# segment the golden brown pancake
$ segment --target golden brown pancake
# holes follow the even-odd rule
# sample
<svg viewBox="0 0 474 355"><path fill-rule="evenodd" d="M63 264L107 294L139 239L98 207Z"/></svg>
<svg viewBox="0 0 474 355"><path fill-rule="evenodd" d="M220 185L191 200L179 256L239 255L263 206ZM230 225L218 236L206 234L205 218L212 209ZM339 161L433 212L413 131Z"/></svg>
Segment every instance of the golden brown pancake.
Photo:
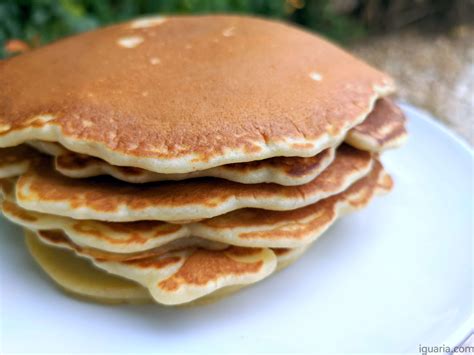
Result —
<svg viewBox="0 0 474 355"><path fill-rule="evenodd" d="M39 241L37 237L32 232L26 231L26 243L30 253L35 260L45 272L50 277L62 288L69 293L95 301L99 300L104 303L137 303L148 302L151 298L148 291L140 285L132 281L103 271L96 268L89 260L75 256L71 251L57 248L51 247Z"/></svg>
<svg viewBox="0 0 474 355"><path fill-rule="evenodd" d="M250 247L293 248L304 246L318 238L337 218L346 213L365 207L375 194L387 192L392 188L392 181L384 171L380 163L376 162L370 174L355 183L343 192L309 206L290 211L270 211L255 209L242 209L199 222L183 225L179 225L155 221L124 222L122 223L81 220L24 210L11 201L4 201L2 205L3 214L11 221L31 230L62 230L72 242L82 248L122 254L121 259L128 259L146 251L156 255L160 253L160 248L167 247L166 251L181 244L176 243L193 236L227 244Z"/></svg>
<svg viewBox="0 0 474 355"><path fill-rule="evenodd" d="M39 239L55 246L74 250L76 254L86 256L91 259L94 265L111 273L134 281L147 288L155 301L159 303L171 305L186 303L214 292L222 288L238 285L246 285L259 281L268 276L276 270L277 259L274 253L269 249L232 247L222 250L210 250L199 248L186 248L156 256L139 259L123 261L112 261L90 257L77 249L65 239L44 237L49 233L40 232L36 234Z"/></svg>
<svg viewBox="0 0 474 355"><path fill-rule="evenodd" d="M287 186L304 184L312 180L318 175L333 161L335 148L329 148L313 157L277 157L253 162L225 165L214 168L189 173L173 174L161 174L138 168L115 166L108 163L101 159L69 151L56 143L34 141L28 143L45 153L55 156L55 168L64 175L73 178L83 178L101 175L110 175L121 180L133 183L142 183L169 180L179 180L207 176L216 177L243 183L254 183L271 182ZM406 136L405 121L403 114L389 98L378 99L374 109L362 123L349 130L346 140L352 145L363 150L375 151L377 152L400 145Z"/></svg>
<svg viewBox="0 0 474 355"><path fill-rule="evenodd" d="M56 230L39 230L35 233L44 243L55 246L73 250L79 255L94 259L101 261L115 261L120 262L133 261L141 259L147 259L155 257L159 257L170 253L179 250L194 248L202 248L208 250L222 250L228 248L230 245L196 237L188 237L175 240L162 246L139 252L129 253L122 252L117 253L79 245L73 242L64 232Z"/></svg>
<svg viewBox="0 0 474 355"><path fill-rule="evenodd" d="M392 179L384 170L380 163L376 162L370 174L356 182L343 192L302 208L286 211L268 211L260 209L240 209L224 215L201 221L192 226L193 235L199 235L217 241L233 244L257 247L288 248L298 248L314 241L320 236L340 217L353 211L361 209L366 206L376 194L383 194L391 190L393 183Z"/></svg>
<svg viewBox="0 0 474 355"><path fill-rule="evenodd" d="M110 303L140 303L152 301L151 295L144 287L135 282L106 272L94 266L90 260L76 256L72 251L49 246L41 242L32 232L26 231L25 236L27 245L31 255L40 266L62 289L71 294L97 302ZM280 270L295 261L307 248L301 249L275 249L274 252L277 258L277 270ZM184 305L201 305L216 301L241 289L244 285L236 285L222 288L206 296Z"/></svg>
<svg viewBox="0 0 474 355"><path fill-rule="evenodd" d="M346 137L346 142L359 149L377 152L400 146L404 142L407 137L407 132L405 126L406 120L404 115L400 108L394 102L386 98L378 100L373 111L370 114L365 121L350 130Z"/></svg>
<svg viewBox="0 0 474 355"><path fill-rule="evenodd" d="M376 99L393 91L394 87L391 79L316 35L282 23L242 16L179 16L148 22L150 26L138 25L133 21L77 35L0 62L0 147L14 146L32 140L57 141L69 150L101 158L113 165L137 167L160 173L186 173L232 163L259 160L277 156L313 156L341 141L349 129L362 122L372 109Z"/></svg>
<svg viewBox="0 0 474 355"><path fill-rule="evenodd" d="M127 184L111 178L73 179L62 176L43 164L36 166L20 177L16 185L16 201L22 207L29 210L71 217L77 219L90 219L121 222L143 220L155 220L179 222L209 218L242 208L249 207L273 210L289 210L309 205L325 198L343 191L354 182L368 174L374 164L371 154L343 145L338 149L336 159L322 174L308 184L297 186L282 186L274 184L256 184L246 185L224 180L209 178L171 182L161 182L144 185Z"/></svg>
<svg viewBox="0 0 474 355"><path fill-rule="evenodd" d="M77 35L0 62L0 170L1 208L9 220L35 231L27 234L27 243L34 258L57 283L72 293L110 302L153 300L160 304L174 305L215 298L259 281L298 258L341 215L366 206L374 195L390 190L393 182L378 160L378 152L399 145L406 136L404 115L387 96L394 91L392 79L315 35L282 23L238 15L157 17L140 19Z"/></svg>
<svg viewBox="0 0 474 355"><path fill-rule="evenodd" d="M314 157L277 157L257 161L219 166L214 168L187 173L167 174L157 173L138 168L112 165L101 159L69 151L57 143L37 141L30 141L29 144L41 152L55 157L55 169L65 176L76 178L83 178L104 175L110 175L123 181L134 183L142 183L171 180L181 180L207 176L221 178L242 183L254 183L271 182L287 186L301 185L309 182L321 173L334 160L335 147L326 149ZM351 145L364 150L378 152L401 145L406 137L405 119L400 109L388 98L382 98L377 101L374 109L362 123L349 130L346 139Z"/></svg>
<svg viewBox="0 0 474 355"><path fill-rule="evenodd" d="M98 158L69 151L57 143L36 141L26 143L42 153L50 155L55 157L55 169L65 176L76 178L83 178L104 175L110 175L123 181L134 183L142 183L171 180L182 180L200 177L216 177L243 183L251 183L272 182L284 185L300 185L312 180L334 160L336 147L326 149L314 157L278 157L244 163L229 164L210 169L180 174L161 174L138 168L111 165L103 160Z"/></svg>
<svg viewBox="0 0 474 355"><path fill-rule="evenodd" d="M209 169L189 173L167 174L157 173L138 168L114 166L101 159L72 152L66 153L55 157L55 169L63 175L74 178L83 178L104 175L110 175L123 181L134 183L142 183L171 180L176 181L201 177L215 177L246 184L265 183L274 183L287 186L301 185L309 182L317 177L322 171L328 167L335 157L335 148L329 148L312 157L278 157L257 161L224 165Z"/></svg>
<svg viewBox="0 0 474 355"><path fill-rule="evenodd" d="M76 178L83 178L104 175L110 175L121 180L133 183L141 183L170 180L179 180L207 176L216 177L243 183L254 183L271 182L287 186L300 185L311 181L325 169L334 159L335 148L329 148L313 157L278 157L252 162L225 165L205 170L179 174L161 174L138 168L115 166L108 163L101 159L86 155L75 153L68 150L56 143L35 141L27 143L44 153L55 156L55 169L65 176ZM349 130L346 139L350 144L360 149L378 152L389 148L393 148L401 144L406 136L405 119L400 109L388 98L384 98L377 101L374 109L362 123Z"/></svg>

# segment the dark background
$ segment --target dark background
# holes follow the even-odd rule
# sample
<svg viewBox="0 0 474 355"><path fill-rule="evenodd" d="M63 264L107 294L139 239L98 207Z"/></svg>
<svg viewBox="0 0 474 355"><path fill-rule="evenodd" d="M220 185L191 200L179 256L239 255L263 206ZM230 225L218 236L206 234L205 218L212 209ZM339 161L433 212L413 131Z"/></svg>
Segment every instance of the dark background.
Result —
<svg viewBox="0 0 474 355"><path fill-rule="evenodd" d="M254 14L267 17L282 19L302 25L320 33L338 42L346 45L370 35L397 31L408 26L422 27L427 31L443 31L461 23L471 21L474 12L473 1L469 0L0 0L0 58L38 46L64 36L147 14L164 14L177 13L181 14L200 13L227 13Z"/></svg>

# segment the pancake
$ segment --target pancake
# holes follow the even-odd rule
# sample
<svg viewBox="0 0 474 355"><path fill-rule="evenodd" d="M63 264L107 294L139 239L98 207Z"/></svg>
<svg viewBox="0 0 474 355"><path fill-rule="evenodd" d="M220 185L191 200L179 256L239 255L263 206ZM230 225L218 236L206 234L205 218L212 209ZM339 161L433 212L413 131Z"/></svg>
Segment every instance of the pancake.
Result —
<svg viewBox="0 0 474 355"><path fill-rule="evenodd" d="M236 245L244 245L250 247L297 248L313 242L319 237L340 217L351 212L361 209L367 205L376 194L383 194L391 190L393 183L391 178L383 169L380 163L376 162L375 166L368 176L356 182L346 190L341 193L319 201L314 204L298 209L287 211L269 211L258 209L243 209L210 219L204 220L192 226L193 235L199 235L214 240Z"/></svg>
<svg viewBox="0 0 474 355"><path fill-rule="evenodd" d="M26 243L30 253L43 270L62 288L68 292L88 299L97 300L106 303L138 303L150 301L150 296L147 290L138 284L129 280L98 270L89 260L77 257L70 251L52 247L40 242L36 236L31 232L26 232Z"/></svg>
<svg viewBox="0 0 474 355"><path fill-rule="evenodd" d="M235 246L223 252L199 249L190 256L180 270L169 278L160 282L156 285L152 284L149 290L156 302L167 304L176 304L188 302L213 292L218 289L235 285L248 285L261 280L274 272L277 265L276 255L269 249L242 249Z"/></svg>
<svg viewBox="0 0 474 355"><path fill-rule="evenodd" d="M72 250L76 255L87 258L92 261L94 265L110 273L128 278L143 284L162 281L166 279L175 273L182 267L189 256L196 250L194 246L170 251L156 255L143 255L143 257L133 258L130 260L117 260L115 256L108 253L102 253L99 255L91 255L90 251L79 247L70 241L62 232L48 231L40 231L35 233L36 237L44 243L48 245L64 249ZM125 273L129 276L121 275Z"/></svg>
<svg viewBox="0 0 474 355"><path fill-rule="evenodd" d="M335 157L335 147L329 148L312 157L276 157L258 161L225 165L205 170L178 174L161 174L138 168L111 165L102 159L72 152L57 143L38 141L31 141L26 143L40 152L55 157L54 164L57 171L66 176L73 178L84 178L105 175L110 175L120 180L132 183L142 183L172 180L176 181L201 177L215 177L237 182L250 184L257 183L275 183L286 186L301 185L314 179L326 168L332 163Z"/></svg>
<svg viewBox="0 0 474 355"><path fill-rule="evenodd" d="M41 152L55 157L55 169L65 176L76 178L84 178L103 175L110 175L120 180L132 183L143 183L170 180L182 180L201 177L217 177L232 181L249 184L266 182L289 186L305 184L317 177L333 160L335 155L335 148L329 148L313 157L278 157L252 162L226 165L205 170L179 174L161 174L138 168L114 166L101 159L69 151L57 143L37 141L30 141L29 144ZM373 111L369 115L364 122L349 130L346 141L359 149L378 152L401 145L406 137L405 120L403 114L389 98L378 99Z"/></svg>
<svg viewBox="0 0 474 355"><path fill-rule="evenodd" d="M247 285L258 281L268 276L276 269L277 261L275 254L269 249L231 247L224 250L210 250L199 248L188 248L181 250L147 258L127 261L109 261L101 259L91 258L94 265L111 273L132 280L146 287L156 302L169 305L181 304L189 302L212 293L221 288L237 285ZM80 253L64 239L53 239L47 239L50 244L57 242L57 246L62 247L70 246L76 253ZM43 241L46 234L40 232L37 236Z"/></svg>
<svg viewBox="0 0 474 355"><path fill-rule="evenodd" d="M164 245L143 251L133 253L115 253L85 246L81 246L75 243L63 232L54 230L38 230L35 234L45 243L54 246L73 250L79 255L99 261L129 262L136 261L140 259L146 259L168 255L173 252L186 249L199 248L210 250L222 250L228 248L229 245L197 237L190 237L178 239Z"/></svg>
<svg viewBox="0 0 474 355"><path fill-rule="evenodd" d="M26 146L17 146L19 147L5 148L0 148L0 179L17 176L22 174L27 171L31 163L33 163L38 156L37 152L33 149Z"/></svg>
<svg viewBox="0 0 474 355"><path fill-rule="evenodd" d="M41 242L32 232L26 231L26 243L32 256L39 265L62 289L71 294L97 302L108 303L140 303L153 301L150 294L144 287L135 282L106 272L95 267L88 259L77 257L72 251L49 246ZM295 261L303 252L302 248L297 250L285 249L275 249L278 265L276 269L280 270ZM243 286L231 286L222 288L205 297L196 300L188 304L192 305L208 303L216 301L239 290Z"/></svg>
<svg viewBox="0 0 474 355"><path fill-rule="evenodd" d="M277 272L288 266L294 262L306 252L309 247L309 245L297 248L286 248L272 249L276 256L278 261L277 268Z"/></svg>
<svg viewBox="0 0 474 355"><path fill-rule="evenodd" d="M289 186L305 184L317 177L334 159L335 148L329 148L313 157L278 157L246 163L225 165L205 170L179 174L164 174L156 173L139 168L123 167L112 165L101 159L69 151L57 143L33 141L27 143L44 153L55 156L55 169L65 176L76 178L83 178L104 175L110 175L120 180L133 183L143 183L170 180L181 180L206 176L222 178L232 181L249 184L266 182ZM406 137L405 119L401 111L389 98L384 98L377 101L374 109L369 115L365 121L350 130L346 137L346 141L353 146L365 150L378 152L401 145Z"/></svg>
<svg viewBox="0 0 474 355"><path fill-rule="evenodd" d="M374 195L390 191L393 182L383 169L380 163L376 162L370 174L358 181L341 193L308 206L292 211L271 211L255 209L247 209L239 210L220 216L194 223L182 225L153 221L128 222L120 223L89 220L75 220L71 218L25 210L15 204L14 200L4 201L2 205L3 214L11 221L31 230L62 230L72 242L80 247L96 249L112 253L137 253L146 251L157 252L156 248L193 236L227 244L249 247L298 248L311 243L333 224L335 220L346 213L365 207Z"/></svg>
<svg viewBox="0 0 474 355"><path fill-rule="evenodd" d="M72 242L70 238L61 231L40 230L36 233L46 242L53 241L49 244L55 245L62 241L63 246L76 251L80 255L103 261L115 261L120 262L133 261L141 259L162 256L174 251L193 248L200 248L208 250L222 250L227 248L230 246L227 244L193 236L178 239L164 245L143 251L128 253L115 253L94 248L80 246Z"/></svg>
<svg viewBox="0 0 474 355"><path fill-rule="evenodd" d="M8 147L34 140L58 142L71 151L101 158L112 165L136 167L159 173L187 173L233 163L253 161L279 156L311 157L341 142L348 130L362 122L371 111L377 98L390 94L395 89L391 78L356 59L341 49L313 34L282 23L242 16L181 16L166 18L145 27L135 25L135 21L120 24L70 37L0 62L0 147Z"/></svg>
<svg viewBox="0 0 474 355"><path fill-rule="evenodd" d="M64 154L70 153L70 151L69 151L59 144L57 143L42 141L35 140L27 142L26 141L26 145L32 147L41 153L53 156L58 156Z"/></svg>
<svg viewBox="0 0 474 355"><path fill-rule="evenodd" d="M140 168L122 167L111 165L101 159L75 153L60 155L55 158L55 169L63 175L73 178L83 178L104 175L110 175L120 180L132 183L142 183L171 180L178 181L192 178L207 177L215 177L246 184L271 183L287 186L301 185L309 182L317 177L322 171L328 167L335 157L335 148L329 148L312 157L277 157L254 162L230 164L204 170L189 173L173 174L163 174L151 172Z"/></svg>
<svg viewBox="0 0 474 355"><path fill-rule="evenodd" d="M378 152L397 147L403 144L407 137L407 132L405 126L406 120L404 115L400 108L391 100L385 98L377 101L374 109L364 122L351 129L348 133L345 139L347 143L359 149Z"/></svg>
<svg viewBox="0 0 474 355"><path fill-rule="evenodd" d="M138 168L111 165L101 159L86 155L71 152L57 143L38 141L31 141L26 143L40 152L55 157L55 169L66 176L74 178L84 178L102 175L110 175L120 180L132 183L142 183L171 180L176 181L201 177L216 177L243 183L254 183L271 182L287 186L303 184L312 180L318 175L335 159L335 147L326 149L314 157L277 157L251 162L225 165L205 170L179 174L161 174Z"/></svg>
<svg viewBox="0 0 474 355"><path fill-rule="evenodd" d="M275 210L289 210L310 205L322 199L343 191L353 183L365 176L371 171L374 161L370 154L344 145L338 148L336 159L322 174L308 184L297 186L282 186L274 184L256 184L246 185L219 179L205 178L175 182L161 182L144 185L128 184L111 178L77 179L70 179L59 174L41 164L31 169L20 177L16 185L16 201L22 207L28 210L65 216L77 219L90 219L122 222L144 220L157 220L175 222L191 221L214 217L238 209L248 207Z"/></svg>

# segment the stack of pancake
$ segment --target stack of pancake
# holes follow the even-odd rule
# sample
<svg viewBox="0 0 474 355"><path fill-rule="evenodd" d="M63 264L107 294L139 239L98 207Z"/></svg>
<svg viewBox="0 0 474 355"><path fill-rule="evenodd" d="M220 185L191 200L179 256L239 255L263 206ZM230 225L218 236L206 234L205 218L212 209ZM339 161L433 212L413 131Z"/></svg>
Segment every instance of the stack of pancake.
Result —
<svg viewBox="0 0 474 355"><path fill-rule="evenodd" d="M197 16L140 19L69 38L0 63L0 174L3 199L1 209L8 219L26 228L28 249L43 269L63 288L78 295L109 302L132 302L150 299L162 304L175 305L222 295L262 280L298 258L343 214L365 207L374 195L388 191L393 183L379 161L380 152L400 145L406 136L404 116L388 96L395 90L391 79L317 36L280 23L253 18L233 16Z"/></svg>

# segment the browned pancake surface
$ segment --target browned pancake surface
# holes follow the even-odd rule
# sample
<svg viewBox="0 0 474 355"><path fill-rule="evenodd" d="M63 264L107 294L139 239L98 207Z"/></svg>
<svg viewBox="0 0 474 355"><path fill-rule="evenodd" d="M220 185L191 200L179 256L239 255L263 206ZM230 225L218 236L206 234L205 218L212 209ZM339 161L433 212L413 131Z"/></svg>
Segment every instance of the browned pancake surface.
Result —
<svg viewBox="0 0 474 355"><path fill-rule="evenodd" d="M0 63L0 146L6 135L31 127L53 126L75 151L94 151L99 156L113 161L117 155L162 159L157 164L168 161L167 171L182 172L224 163L254 160L255 156L270 157L274 144L282 144L273 156L289 151L314 155L325 147L316 142L328 133L333 137L341 136L369 110L376 86L391 91L392 86L390 78L315 35L280 23L254 18L230 16L167 17L160 25L137 29L129 22L65 39ZM141 41L132 47L122 44L130 38ZM87 142L87 146L72 142ZM179 158L187 158L185 165Z"/></svg>
<svg viewBox="0 0 474 355"><path fill-rule="evenodd" d="M265 201L273 201L277 198L282 199L281 204L289 203L287 207L279 209L291 209L296 200L300 206L314 202L314 197L338 193L354 180L354 176L362 177L360 172L369 171L373 161L370 153L361 151L344 145L338 149L336 159L322 174L309 183L299 186L282 186L274 184L258 184L246 185L220 179L205 178L175 182L165 182L137 185L121 182L112 178L73 179L65 177L42 165L34 168L20 177L16 186L16 196L18 203L26 208L36 209L36 204L45 206L49 203L66 203L68 211L80 211L84 209L98 212L97 219L102 219L99 213L106 213L109 218L114 218L115 212L124 206L130 211L138 212L152 208L158 211L155 219L159 219L160 208L174 208L179 215L188 214L197 218L206 218L199 210L179 212L189 206L207 208L212 215L212 210L226 212L236 208L259 206ZM230 207L222 209L223 204L229 204ZM172 217L163 220L181 219ZM247 201L240 205L238 201ZM62 214L57 209L55 214Z"/></svg>
<svg viewBox="0 0 474 355"><path fill-rule="evenodd" d="M311 173L315 170L319 170L322 165L331 155L330 149L327 149L312 157L277 157L250 162L229 164L220 166L220 169L239 174L248 173L262 168L271 169L277 169L282 172L290 178L296 178L303 177ZM106 163L102 160L91 156L70 152L57 156L55 162L56 168L67 176L67 172L79 171L88 168L92 165ZM149 173L147 170L131 167L113 166L124 175L137 176ZM159 179L164 181L164 178Z"/></svg>
<svg viewBox="0 0 474 355"><path fill-rule="evenodd" d="M407 135L407 131L405 127L406 119L400 108L390 99L383 98L378 100L373 110L363 122L350 130L346 139L348 143L360 149L379 151L398 145Z"/></svg>
<svg viewBox="0 0 474 355"><path fill-rule="evenodd" d="M234 277L244 274L257 272L263 267L263 261L259 261L251 263L244 263L237 261L228 255L236 255L240 257L259 253L261 249L230 247L225 253L221 251L214 251L199 249L190 256L185 262L179 271L166 280L160 282L159 287L168 292L177 290L183 285L203 286L223 276L228 277L230 275Z"/></svg>
<svg viewBox="0 0 474 355"><path fill-rule="evenodd" d="M258 227L247 234L243 233L239 235L242 238L252 238L265 236L270 239L276 239L280 236L287 238L290 236L296 239L307 237L307 230L318 230L317 226L324 226L328 220L332 219L337 211L332 207L339 202L348 200L348 203L355 207L359 206L365 206L372 197L377 188L388 191L391 189L393 183L389 175L385 175L383 180L381 177L383 170L381 163L377 161L369 175L357 181L342 193L335 195L305 207L286 211L270 211L252 208L238 210L210 219L199 221L200 224L218 229L227 228ZM265 230L259 233L258 229L266 225L277 225L281 222L285 222L291 226L293 221L299 221L299 228L293 225L291 229L279 228L275 228L271 230ZM312 223L305 223L303 222L308 217L312 218ZM352 196L358 196L354 199Z"/></svg>
<svg viewBox="0 0 474 355"><path fill-rule="evenodd" d="M288 211L271 211L252 208L238 210L216 217L185 225L170 224L157 221L125 222L121 223L81 220L44 214L26 210L7 200L2 203L1 208L7 218L29 229L42 231L61 230L84 252L89 252L98 257L97 249L111 252L111 255L121 254L118 259L127 260L150 255L156 255L175 248L197 244L203 238L214 242L205 246L209 249L222 247L221 243L251 247L287 247L296 248L306 245L315 239L337 219L347 213L365 207L375 195L388 192L392 186L392 180L384 170L380 162L376 161L370 174L356 182L343 192L308 206Z"/></svg>

